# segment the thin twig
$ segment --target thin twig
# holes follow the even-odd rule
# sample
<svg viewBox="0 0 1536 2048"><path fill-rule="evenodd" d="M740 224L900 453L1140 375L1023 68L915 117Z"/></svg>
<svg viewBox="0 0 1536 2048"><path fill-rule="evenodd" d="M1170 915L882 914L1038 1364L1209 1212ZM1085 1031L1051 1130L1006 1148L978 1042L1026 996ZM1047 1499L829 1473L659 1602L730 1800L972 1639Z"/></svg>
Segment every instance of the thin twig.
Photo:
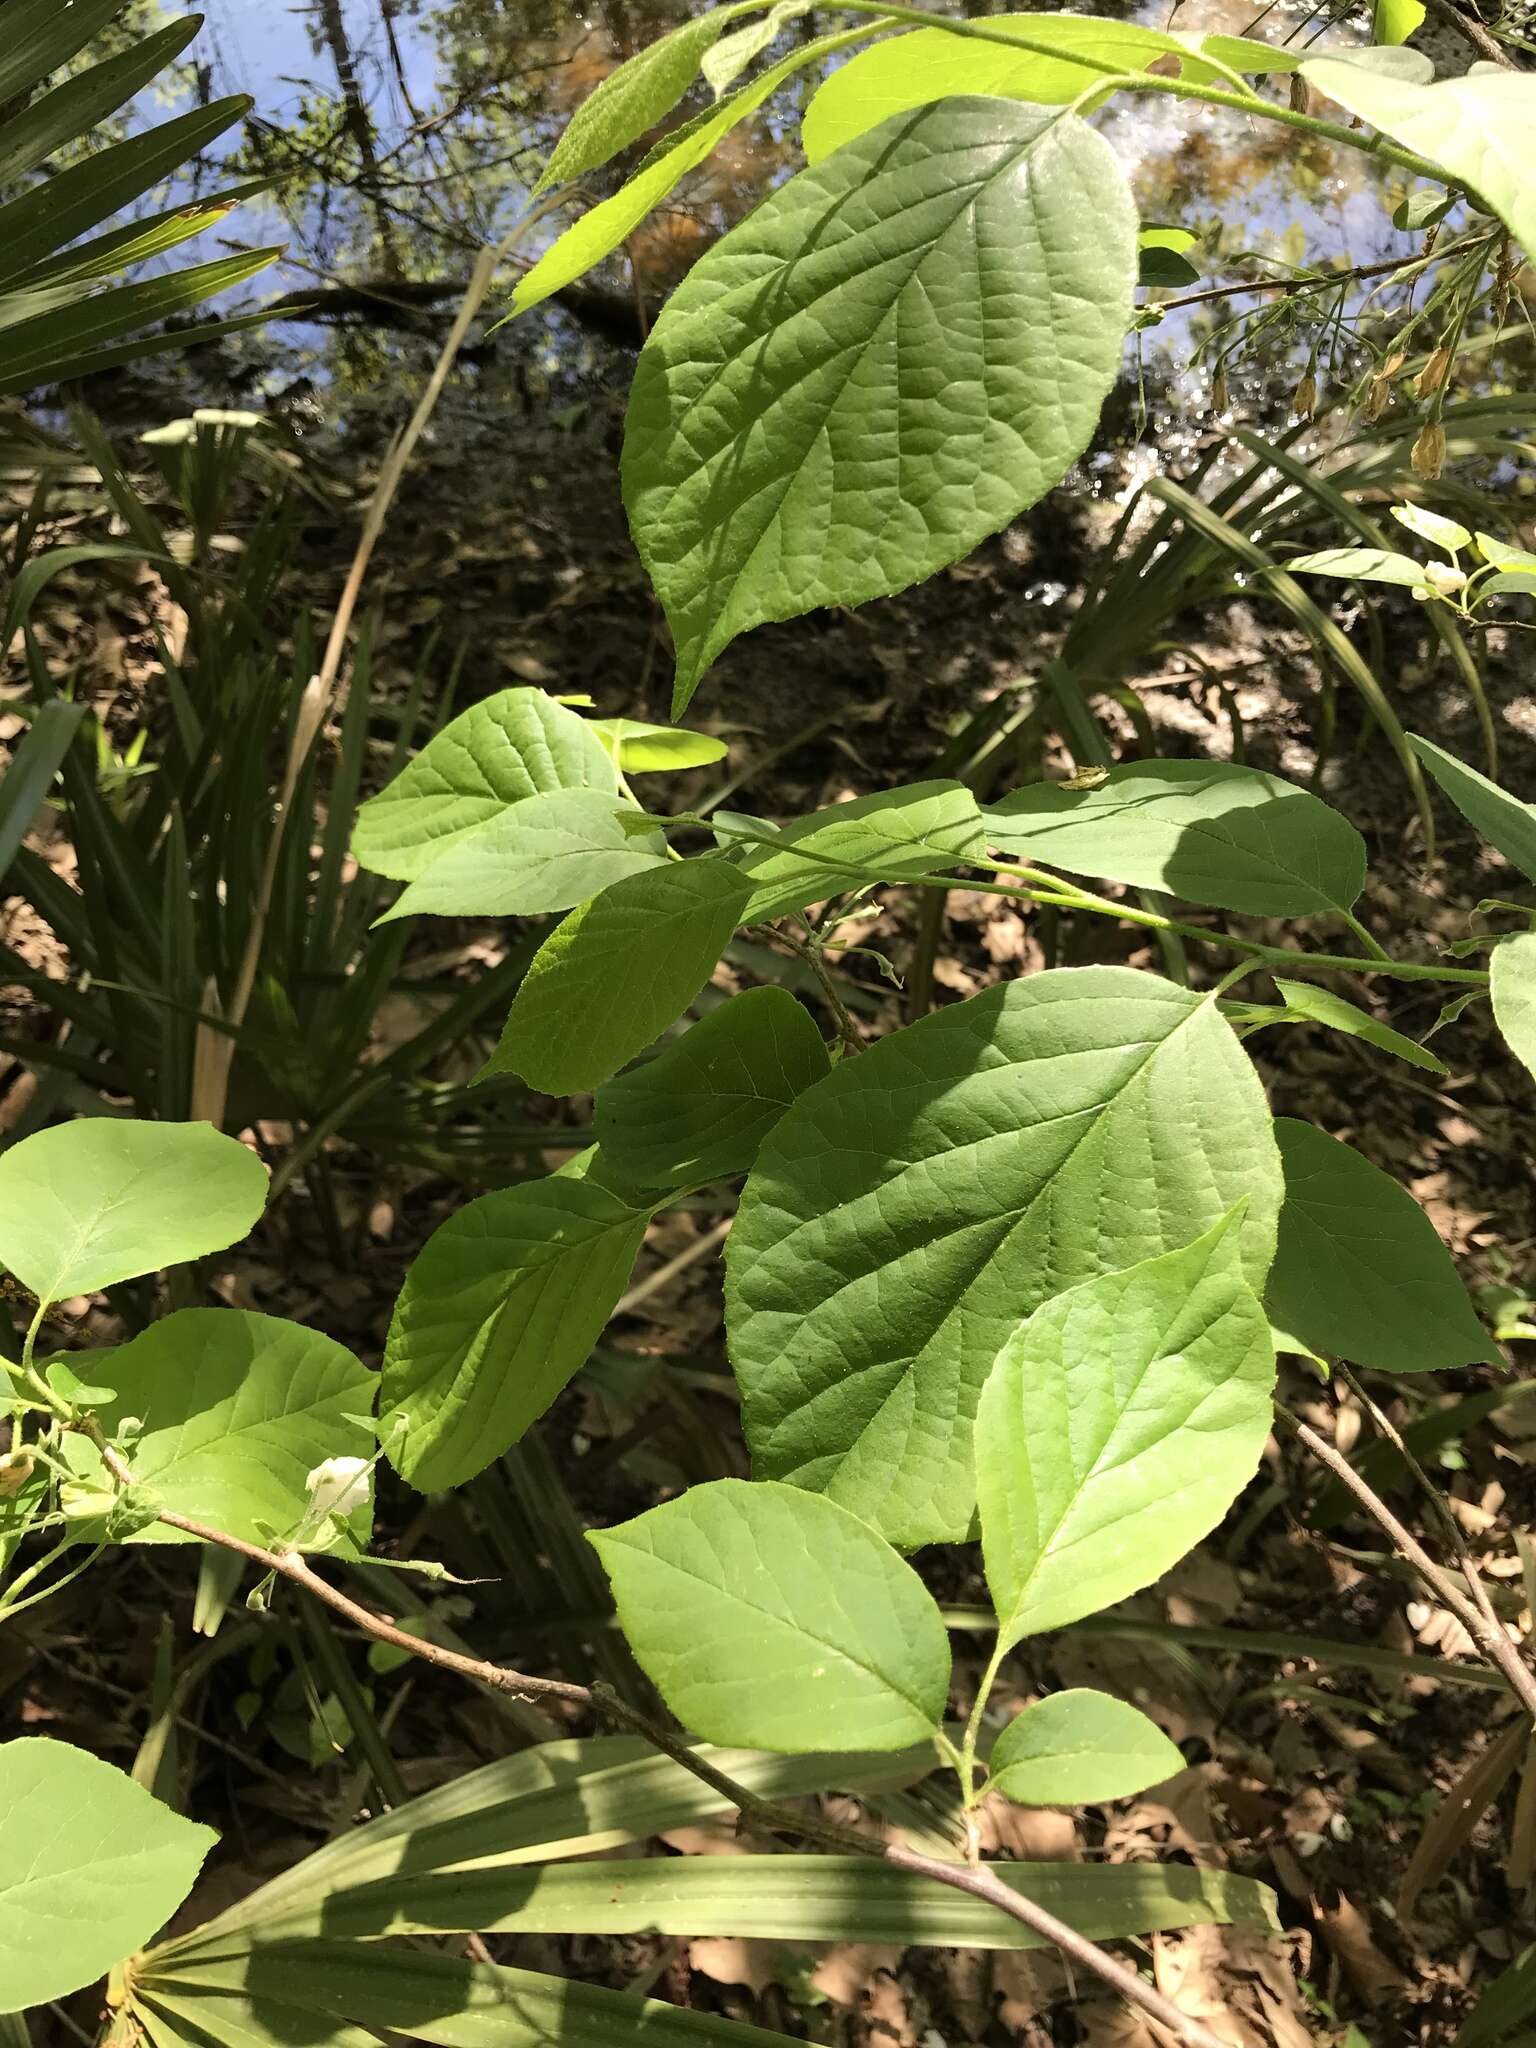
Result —
<svg viewBox="0 0 1536 2048"><path fill-rule="evenodd" d="M1056 1946L1166 2028L1184 2048L1224 2048L1220 2040L1107 1951L1019 1893L985 1867L946 1863L896 1843L882 1843L836 1823L768 1803L721 1771L682 1737L659 1725L604 1684L589 1686L527 1674L449 1649L408 1632L329 1585L298 1552L265 1548L164 1508L157 1520L197 1539L234 1552L314 1596L366 1634L437 1667L520 1698L553 1698L589 1707L637 1735L709 1787L753 1826L887 1863L978 1898ZM91 1440L116 1484L125 1490L135 1484L132 1470L92 1416L81 1416L74 1426Z"/></svg>
<svg viewBox="0 0 1536 2048"><path fill-rule="evenodd" d="M1489 1621L1448 1572L1440 1567L1345 1457L1307 1424L1276 1403L1275 1415L1351 1493L1447 1607L1451 1609L1502 1674L1528 1713L1536 1721L1536 1678L1501 1625Z"/></svg>
<svg viewBox="0 0 1536 2048"><path fill-rule="evenodd" d="M1430 12L1438 19L1450 27L1475 49L1485 60L1513 70L1521 69L1502 44L1495 39L1480 21L1464 12L1450 0L1424 0Z"/></svg>

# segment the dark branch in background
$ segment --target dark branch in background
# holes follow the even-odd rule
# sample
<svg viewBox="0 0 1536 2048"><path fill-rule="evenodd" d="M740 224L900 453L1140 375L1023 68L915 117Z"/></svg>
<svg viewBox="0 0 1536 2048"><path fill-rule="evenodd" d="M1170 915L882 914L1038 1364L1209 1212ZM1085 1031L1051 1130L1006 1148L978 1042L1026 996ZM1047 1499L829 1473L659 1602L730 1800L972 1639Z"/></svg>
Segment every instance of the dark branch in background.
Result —
<svg viewBox="0 0 1536 2048"><path fill-rule="evenodd" d="M1508 69L1519 70L1523 68L1477 18L1464 12L1451 0L1424 0L1431 14L1451 28L1473 47L1483 59Z"/></svg>
<svg viewBox="0 0 1536 2048"><path fill-rule="evenodd" d="M1226 2048L1216 2035L1181 2010L1126 1964L1015 1890L986 1867L948 1863L896 1843L877 1843L853 1830L765 1802L700 1756L682 1737L660 1726L602 1684L590 1686L528 1674L454 1651L411 1633L329 1585L299 1552L267 1549L172 1511L162 1510L156 1519L189 1536L237 1554L315 1597L369 1636L436 1667L524 1700L554 1699L589 1708L644 1739L736 1808L745 1822L773 1834L786 1835L886 1863L980 1899L1016 1921L1096 1975L1165 2028L1186 2048ZM81 1416L74 1424L95 1446L115 1484L125 1492L136 1484L132 1470L92 1416Z"/></svg>

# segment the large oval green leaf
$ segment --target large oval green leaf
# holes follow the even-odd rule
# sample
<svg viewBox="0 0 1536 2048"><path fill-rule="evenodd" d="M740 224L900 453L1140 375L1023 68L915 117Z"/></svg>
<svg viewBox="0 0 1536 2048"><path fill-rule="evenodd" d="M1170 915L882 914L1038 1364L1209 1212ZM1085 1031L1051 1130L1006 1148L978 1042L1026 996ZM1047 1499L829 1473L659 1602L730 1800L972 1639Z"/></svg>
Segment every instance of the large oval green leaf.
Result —
<svg viewBox="0 0 1536 2048"><path fill-rule="evenodd" d="M1274 1127L1284 1165L1285 1197L1265 1304L1278 1333L1315 1353L1386 1371L1417 1372L1481 1362L1504 1363L1474 1311L1449 1254L1424 1211L1395 1180L1346 1144L1299 1120L1279 1119Z"/></svg>
<svg viewBox="0 0 1536 2048"><path fill-rule="evenodd" d="M1045 13L987 16L983 25L990 35L1016 36L1037 47L1013 51L994 40L966 37L944 28L920 29L882 42L835 70L812 98L801 129L806 156L813 164L898 112L956 94L998 96L1042 104L1065 104L1091 88L1107 66L1120 73L1137 73L1176 56L1183 76L1226 83L1196 54L1204 48L1230 67L1254 73L1295 70L1299 56L1243 38L1181 34L1091 15Z"/></svg>
<svg viewBox="0 0 1536 2048"><path fill-rule="evenodd" d="M160 1123L115 1118L85 1118L33 1134L0 1155L0 1263L44 1302L85 1294L225 1248L245 1235L263 1211L267 1192L267 1173L253 1151L205 1123Z"/></svg>
<svg viewBox="0 0 1536 2048"><path fill-rule="evenodd" d="M182 1903L217 1836L211 1829L183 1819L134 1782L125 1772L64 1743L34 1735L0 1745L0 1971L0 2012L11 2013L58 1999L88 1985L143 1945Z"/></svg>
<svg viewBox="0 0 1536 2048"><path fill-rule="evenodd" d="M456 1486L482 1470L519 1438L582 1366L625 1285L651 1213L602 1184L593 1149L551 1176L481 1196L458 1210L434 1232L408 1272L391 1322L380 1384L380 1439L401 1475L424 1492Z"/></svg>
<svg viewBox="0 0 1536 2048"><path fill-rule="evenodd" d="M724 1480L707 1483L614 1529L590 1534L612 1584L620 1622L637 1659L681 1723L709 1740L783 1752L899 1749L936 1731L944 1717L950 1672L949 1641L937 1606L915 1572L860 1518L822 1497L787 1486Z"/></svg>
<svg viewBox="0 0 1536 2048"><path fill-rule="evenodd" d="M987 838L998 849L1067 871L1165 891L1195 903L1253 915L1288 916L1348 909L1365 885L1365 843L1347 820L1311 793L1261 771L1228 763L1154 760L1115 768L1097 788L1076 790L1045 782L1028 785L999 800L984 813Z"/></svg>
<svg viewBox="0 0 1536 2048"><path fill-rule="evenodd" d="M1105 141L1078 119L999 100L957 99L896 117L782 187L700 261L663 311L640 358L627 419L623 488L634 536L672 626L678 656L673 712L683 709L715 655L749 626L897 591L953 561L1050 490L1088 443L1119 367L1137 270L1136 215L1122 170Z"/></svg>
<svg viewBox="0 0 1536 2048"><path fill-rule="evenodd" d="M599 735L570 709L536 688L514 688L497 693L457 716L433 736L406 768L358 811L351 848L361 866L399 880L413 880L448 849L516 803L547 791L591 788L607 794L617 792L616 771Z"/></svg>
<svg viewBox="0 0 1536 2048"><path fill-rule="evenodd" d="M1129 1797L1179 1772L1184 1766L1184 1756L1165 1734L1138 1709L1110 1695L1089 1689L1072 1689L1053 1694L1023 1709L1000 1733L989 1760L990 1784L1006 1798L1023 1805L1086 1805Z"/></svg>
<svg viewBox="0 0 1536 2048"><path fill-rule="evenodd" d="M1005 1346L983 1390L976 1425L978 1496L986 1571L1004 1646L1109 1606L1158 1578L1215 1526L1256 1468L1272 1423L1274 1352L1265 1315L1245 1272L1235 1226L1225 1220L1192 1244L1069 1290L1043 1305Z"/></svg>
<svg viewBox="0 0 1536 2048"><path fill-rule="evenodd" d="M883 1040L802 1095L764 1144L727 1246L727 1333L757 1472L828 1492L903 1547L967 1536L975 1500L971 1429L982 1384L1019 1321L1061 1290L1189 1242L1249 1197L1241 1244L1251 1280L1261 1282L1271 1254L1282 1181L1266 1103L1253 1068L1212 1000L1127 968L1049 971L990 990Z"/></svg>
<svg viewBox="0 0 1536 2048"><path fill-rule="evenodd" d="M376 1449L370 1415L377 1377L334 1339L281 1318L223 1307L176 1311L114 1351L90 1355L86 1367L91 1386L111 1390L111 1399L92 1404L109 1434L130 1414L145 1424L126 1452L134 1474L165 1507L252 1543L295 1534L309 1507L309 1472L333 1456L368 1459ZM99 1458L86 1438L67 1437L69 1455L84 1478L103 1482ZM143 1544L194 1540L167 1524L152 1521L130 1540ZM366 1541L372 1517L365 1505L346 1524L355 1541ZM98 1493L76 1497L75 1511L88 1512L100 1503ZM312 1531L322 1548L331 1532Z"/></svg>

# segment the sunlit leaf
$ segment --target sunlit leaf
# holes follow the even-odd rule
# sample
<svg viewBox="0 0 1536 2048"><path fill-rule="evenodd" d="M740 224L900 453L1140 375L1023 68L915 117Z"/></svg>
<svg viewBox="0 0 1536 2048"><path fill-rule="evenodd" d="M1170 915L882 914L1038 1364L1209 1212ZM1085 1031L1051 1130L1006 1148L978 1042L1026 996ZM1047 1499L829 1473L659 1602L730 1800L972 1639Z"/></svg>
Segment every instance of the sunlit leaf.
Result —
<svg viewBox="0 0 1536 2048"><path fill-rule="evenodd" d="M0 2011L10 2013L62 1998L102 1977L114 1964L138 1950L183 1902L217 1837L211 1829L185 1820L136 1784L125 1772L62 1742L31 1735L0 1746L0 1906Z"/></svg>
<svg viewBox="0 0 1536 2048"><path fill-rule="evenodd" d="M1094 1690L1074 1689L1052 1694L1019 1712L998 1735L989 1761L990 1783L1004 1796L1018 1804L1069 1806L1092 1804L1128 1797L1181 1771L1186 1763L1182 1753L1152 1721L1128 1703Z"/></svg>
<svg viewBox="0 0 1536 2048"><path fill-rule="evenodd" d="M975 1503L971 1428L982 1383L1019 1321L1064 1288L1190 1242L1248 1196L1243 1255L1256 1285L1267 1267L1282 1184L1267 1107L1251 1064L1213 1002L1157 978L1116 967L1054 971L1008 982L885 1038L803 1094L762 1145L727 1246L727 1335L757 1473L829 1492L903 1547L965 1539Z"/></svg>
<svg viewBox="0 0 1536 2048"><path fill-rule="evenodd" d="M751 625L895 592L947 565L1044 495L1087 444L1119 367L1136 273L1136 217L1121 167L1104 140L1078 119L993 99L952 101L898 116L782 186L700 260L663 310L639 359L627 424L622 478L632 531L673 630L678 658L673 710L680 714L715 655ZM1042 380L1039 365L1070 332L1070 370Z"/></svg>
<svg viewBox="0 0 1536 2048"><path fill-rule="evenodd" d="M1448 1253L1427 1216L1396 1181L1347 1145L1306 1123L1280 1118L1274 1126L1284 1165L1285 1191L1276 1253L1264 1299L1273 1323L1308 1350L1378 1370L1416 1372L1486 1362L1503 1364L1478 1320Z"/></svg>
<svg viewBox="0 0 1536 2048"><path fill-rule="evenodd" d="M1401 45L1423 26L1428 13L1422 0L1372 0L1372 34L1374 42L1384 45Z"/></svg>
<svg viewBox="0 0 1536 2048"><path fill-rule="evenodd" d="M637 1659L680 1722L709 1739L778 1751L902 1749L938 1727L944 1717L950 1671L949 1640L937 1607L918 1575L864 1521L820 1495L777 1484L722 1480L700 1485L625 1524L590 1535L609 1575L621 1624Z"/></svg>
<svg viewBox="0 0 1536 2048"><path fill-rule="evenodd" d="M736 867L752 883L752 893L742 915L742 923L765 922L875 880L890 882L913 879L960 862L984 846L983 822L973 792L958 782L932 781L876 793L822 809L777 830L724 816L715 819L718 842L736 852Z"/></svg>
<svg viewBox="0 0 1536 2048"><path fill-rule="evenodd" d="M625 775L683 770L715 763L726 756L726 743L712 736L674 726L657 725L625 718L590 721L593 727Z"/></svg>
<svg viewBox="0 0 1536 2048"><path fill-rule="evenodd" d="M1411 557L1392 551L1370 548L1339 548L1286 558L1284 565L1286 572L1321 575L1359 581L1418 587L1424 583L1424 565Z"/></svg>
<svg viewBox="0 0 1536 2048"><path fill-rule="evenodd" d="M1523 933L1505 939L1495 946L1489 960L1493 1014L1505 1041L1532 1074L1536 1076L1536 934Z"/></svg>
<svg viewBox="0 0 1536 2048"><path fill-rule="evenodd" d="M1458 522L1413 503L1391 506L1392 517L1399 523L1422 539L1453 552L1469 545L1472 539L1472 532Z"/></svg>

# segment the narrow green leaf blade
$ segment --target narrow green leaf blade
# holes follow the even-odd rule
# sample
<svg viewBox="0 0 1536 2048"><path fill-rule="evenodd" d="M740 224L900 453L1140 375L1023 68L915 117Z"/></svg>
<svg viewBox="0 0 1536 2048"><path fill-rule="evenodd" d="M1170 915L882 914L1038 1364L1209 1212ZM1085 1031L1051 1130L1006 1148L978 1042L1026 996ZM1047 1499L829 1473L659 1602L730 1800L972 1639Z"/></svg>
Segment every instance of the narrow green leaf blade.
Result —
<svg viewBox="0 0 1536 2048"><path fill-rule="evenodd" d="M626 829L626 819L638 823L644 815L626 801L593 788L546 792L514 803L484 823L451 839L378 922L384 923L415 915L460 916L533 916L571 909L617 881L663 864L669 858L667 842L659 827L642 833Z"/></svg>
<svg viewBox="0 0 1536 2048"><path fill-rule="evenodd" d="M1267 1106L1251 1064L1213 1003L1156 977L1120 968L1057 970L1014 981L941 1011L878 1043L802 1095L762 1146L727 1246L727 1336L757 1473L826 1491L904 1548L967 1537L975 1501L971 1430L982 1383L1019 1321L1067 1287L1187 1243L1249 1197L1241 1233L1249 1275L1257 1286L1268 1266L1282 1185Z"/></svg>
<svg viewBox="0 0 1536 2048"><path fill-rule="evenodd" d="M1473 828L1529 880L1536 881L1536 808L1509 795L1488 778L1421 736L1410 735L1408 744L1451 802Z"/></svg>
<svg viewBox="0 0 1536 2048"><path fill-rule="evenodd" d="M541 793L585 788L617 796L614 767L597 734L574 712L536 688L516 688L497 693L461 713L440 730L393 781L359 810L351 846L360 865L395 879L411 881L456 843L513 805Z"/></svg>
<svg viewBox="0 0 1536 2048"><path fill-rule="evenodd" d="M1114 768L1097 788L1073 791L1058 783L1033 783L999 800L983 814L987 839L1000 850L1067 871L1165 891L1193 902L1246 914L1280 916L1342 911L1354 903L1365 883L1365 843L1347 820L1311 793L1261 771L1221 762L1153 760Z"/></svg>
<svg viewBox="0 0 1536 2048"><path fill-rule="evenodd" d="M736 866L753 884L742 918L742 923L765 922L875 880L891 882L913 879L963 861L984 846L983 820L972 792L959 782L936 780L879 792L819 810L771 834L759 826L751 836L729 818L717 818L717 840L726 847L738 846ZM770 846L759 843L766 834L775 841Z"/></svg>
<svg viewBox="0 0 1536 2048"><path fill-rule="evenodd" d="M1397 1182L1348 1146L1306 1123L1278 1118L1275 1128L1285 1171L1285 1199L1265 1303L1274 1325L1309 1350L1379 1370L1414 1372L1502 1360L1477 1318L1449 1255L1427 1216Z"/></svg>
<svg viewBox="0 0 1536 2048"><path fill-rule="evenodd" d="M610 1577L621 1625L637 1659L681 1722L710 1739L789 1753L838 1747L876 1751L906 1747L937 1729L944 1717L950 1672L949 1640L937 1607L915 1572L865 1522L821 1496L778 1484L722 1480L698 1486L625 1524L590 1536Z"/></svg>
<svg viewBox="0 0 1536 2048"><path fill-rule="evenodd" d="M156 1800L122 1771L62 1742L35 1736L0 1744L0 1837L8 1845L0 1864L0 2011L15 2012L58 1999L89 1984L141 1947L182 1903L217 1837L211 1829L187 1821Z"/></svg>
<svg viewBox="0 0 1536 2048"><path fill-rule="evenodd" d="M1123 1701L1092 1689L1072 1689L1048 1696L1019 1712L998 1736L989 1759L990 1783L1012 1802L1034 1806L1070 1806L1094 1804L1129 1797L1185 1768L1183 1754L1146 1715Z"/></svg>
<svg viewBox="0 0 1536 2048"><path fill-rule="evenodd" d="M254 1152L205 1123L153 1123L114 1118L85 1118L36 1133L0 1154L0 1262L41 1300L60 1301L220 1250L244 1237L262 1211L267 1193L267 1173Z"/></svg>
<svg viewBox="0 0 1536 2048"><path fill-rule="evenodd" d="M1536 934L1526 933L1504 939L1493 950L1490 959L1492 1005L1495 1019L1506 1042L1531 1073L1536 1076Z"/></svg>
<svg viewBox="0 0 1536 2048"><path fill-rule="evenodd" d="M1255 1470L1270 1429L1275 1366L1266 1316L1244 1270L1235 1216L1179 1250L1095 1279L1049 1300L1003 1348L982 1392L976 1427L977 1488L986 1571L1004 1646L1111 1605L1159 1577L1215 1526Z"/></svg>
<svg viewBox="0 0 1536 2048"><path fill-rule="evenodd" d="M1137 270L1136 215L1119 162L1102 138L1078 119L989 98L948 101L899 116L784 184L697 264L661 314L638 363L626 428L622 483L633 534L672 627L678 655L673 714L681 713L716 654L750 626L899 591L948 564L1046 494L1087 444L1118 371ZM1071 376L1041 380L1038 363L1064 330L1072 336ZM933 404L942 393L945 418L936 432Z"/></svg>
<svg viewBox="0 0 1536 2048"><path fill-rule="evenodd" d="M134 1475L165 1507L249 1542L263 1542L267 1531L295 1534L309 1506L309 1472L331 1457L370 1458L376 1445L365 1418L371 1411L376 1381L373 1373L334 1339L281 1318L226 1307L175 1311L117 1349L89 1357L89 1381L113 1391L95 1410L109 1435L130 1414L145 1424L126 1452ZM74 1504L81 1513L97 1504L106 1479L95 1450L83 1437L67 1438L71 1462L94 1491ZM165 1523L151 1522L131 1537L136 1543L163 1544L194 1540ZM364 1505L347 1522L354 1542L366 1542L371 1514ZM328 1531L310 1531L316 1547L325 1547Z"/></svg>
<svg viewBox="0 0 1536 2048"><path fill-rule="evenodd" d="M380 1381L380 1438L400 1474L421 1491L445 1490L477 1474L516 1441L584 1364L627 1280L651 1213L602 1184L595 1149L550 1176L483 1196L461 1208L434 1232L406 1275L391 1324Z"/></svg>
<svg viewBox="0 0 1536 2048"><path fill-rule="evenodd" d="M705 857L650 869L612 885L570 914L541 947L514 999L503 1034L483 1073L513 1072L546 1094L567 1095L590 1091L618 1071L682 1015L706 984L750 896L750 884L722 858Z"/></svg>
<svg viewBox="0 0 1536 2048"><path fill-rule="evenodd" d="M74 0L74 5L61 10L57 0L8 0L7 44L0 56L0 103L5 103L33 89L70 60L121 10L121 0Z"/></svg>
<svg viewBox="0 0 1536 2048"><path fill-rule="evenodd" d="M39 707L0 780L0 879L4 876L33 823L77 731L87 707L55 697ZM0 649L7 643L9 635L0 635Z"/></svg>
<svg viewBox="0 0 1536 2048"><path fill-rule="evenodd" d="M1348 1001L1313 984L1296 982L1275 976L1275 984L1284 999L1287 1010L1300 1017L1352 1035L1423 1070L1443 1076L1449 1071L1441 1061L1424 1047L1382 1023Z"/></svg>
<svg viewBox="0 0 1536 2048"><path fill-rule="evenodd" d="M685 1186L749 1170L765 1137L800 1093L830 1072L829 1054L810 1015L785 989L766 987L745 991L720 1006L650 1061L602 1086L595 1099L594 1131L615 1170L642 1188Z"/></svg>

